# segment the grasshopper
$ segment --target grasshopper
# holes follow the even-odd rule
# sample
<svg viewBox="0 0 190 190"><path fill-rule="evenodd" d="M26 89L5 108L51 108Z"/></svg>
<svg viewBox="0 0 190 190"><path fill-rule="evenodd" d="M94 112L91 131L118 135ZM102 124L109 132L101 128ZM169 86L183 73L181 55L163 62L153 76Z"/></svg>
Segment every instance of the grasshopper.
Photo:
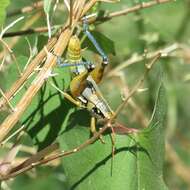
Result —
<svg viewBox="0 0 190 190"><path fill-rule="evenodd" d="M87 18L85 16L83 19L83 31L95 47L98 52L102 58L102 62L96 66L90 61L83 61L81 53L81 43L76 34L72 36L69 42L67 53L67 62L63 62L58 56L57 64L61 67L69 66L73 77L70 83L70 95L66 98L77 105L81 105L90 111L92 115L91 122L91 126L90 128L92 133L95 134L96 132L96 120L100 118L101 119L105 119L110 120L114 113L105 99L103 97L99 89L98 85L101 81L103 77L105 68L108 65L109 61L107 56L99 45L94 37L90 32L88 28Z"/></svg>

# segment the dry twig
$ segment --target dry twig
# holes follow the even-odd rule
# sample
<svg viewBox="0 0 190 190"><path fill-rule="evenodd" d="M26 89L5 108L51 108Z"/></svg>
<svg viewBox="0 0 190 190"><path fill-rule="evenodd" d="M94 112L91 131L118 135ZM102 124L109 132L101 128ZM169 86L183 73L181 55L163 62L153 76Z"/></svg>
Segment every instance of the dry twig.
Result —
<svg viewBox="0 0 190 190"><path fill-rule="evenodd" d="M95 22L102 23L110 20L113 18L130 14L131 13L133 13L142 9L149 8L153 6L155 6L161 4L168 3L174 0L159 0L159 2L156 0L145 3L141 3L132 7L125 9L121 11L109 12L111 13L106 14L106 15L101 17L97 17L95 16L89 19L89 23L93 23ZM40 27L38 28L23 30L15 32L5 33L3 36L4 38L9 37L24 35L30 35L30 34L46 32L48 31L48 28L46 27ZM89 1L88 5L87 5L83 11L83 16L86 11L85 9L87 9L88 10L96 0L92 1ZM54 28L54 26L51 27Z"/></svg>
<svg viewBox="0 0 190 190"><path fill-rule="evenodd" d="M41 70L34 80L31 85L23 96L22 98L16 106L15 109L16 111L10 114L4 121L1 125L0 141L2 141L17 122L31 102L33 98L44 83L49 76L51 72L52 68L56 65L57 56L56 58L52 53L45 62ZM90 0L85 6L85 2L84 0L80 0L80 5L77 10L76 8L75 10L76 2L78 1L75 1L74 7L73 5L74 10L73 14L75 15L72 25L69 29L68 26L69 21L67 21L67 22L64 29L60 35L54 48L54 54L58 55L59 57L63 53L67 46L67 44L77 23L83 15L84 14L85 14L84 10L88 11L87 6L90 8L89 4ZM92 7L93 6L95 2L93 1L94 3L91 3Z"/></svg>

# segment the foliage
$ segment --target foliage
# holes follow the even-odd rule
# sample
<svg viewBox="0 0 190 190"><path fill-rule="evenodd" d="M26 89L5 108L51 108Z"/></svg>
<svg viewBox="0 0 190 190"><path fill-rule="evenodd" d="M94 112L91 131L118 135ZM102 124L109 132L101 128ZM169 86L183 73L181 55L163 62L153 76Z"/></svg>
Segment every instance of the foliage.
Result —
<svg viewBox="0 0 190 190"><path fill-rule="evenodd" d="M156 51L177 42L184 45L186 49L173 54L159 60L146 77L143 88L139 90L126 107L119 115L117 119L130 128L138 128L139 132L123 135L115 134L116 149L112 164L112 144L108 131L102 136L107 144L103 144L98 140L91 144L81 151L57 160L58 164L40 167L34 172L18 176L8 185L14 190L21 189L106 189L132 189L156 189L161 190L168 189L188 189L190 185L185 177L179 175L176 170L176 163L168 152L165 157L165 140L171 145L179 156L179 160L188 168L189 162L188 142L189 132L187 125L190 115L190 111L187 105L189 98L189 55L189 46L188 42L189 36L189 25L187 21L189 13L189 0L158 5L126 15L117 17L107 21L94 23L92 29L92 33L105 52L109 55L110 65L106 71L103 82L99 85L102 93L114 111L122 103L121 94L133 88L146 69L145 65L149 62L148 56L120 70L116 75L108 75L131 58L136 59L138 55ZM62 90L68 92L71 79L70 69L55 67L52 72L55 76L50 77L34 98L31 104L22 116L16 126L15 130L24 124L26 133L20 143L37 150L41 150L54 142L58 142L61 150L67 151L76 147L83 143L91 137L89 130L90 120L90 113L86 110L78 108L69 102L54 88L50 85L51 81ZM48 40L47 33L35 34L24 37L22 35L12 48L17 61L10 59L7 53L5 64L1 73L0 87L5 91L9 90L12 85L20 76L16 64L18 62L21 70L23 71L30 55L30 47L34 54L42 49ZM25 29L46 26L46 18L38 14L41 10L50 15L51 26L56 25L62 25L67 15L66 8L60 7L53 13L54 0L44 0L44 8L25 14L25 22L16 24L10 31L19 31ZM0 0L0 25L7 26L19 16L7 16L4 24L5 13L27 6L29 2L22 0L13 0L7 9L9 0ZM131 7L140 3L126 0L114 4L100 3L95 6L93 12L99 11L101 17L106 16L108 11L122 10L126 6ZM86 37L80 32L84 58L97 62L96 50ZM24 86L10 102L15 106L31 84L36 75L37 71L26 81ZM11 112L7 109L1 111L0 122ZM31 154L20 152L17 158L29 156ZM4 39L8 44L12 44L12 39ZM164 76L160 77L160 71L164 72ZM142 126L145 122L146 128L142 130ZM98 125L98 129L103 126ZM13 138L13 143L17 139ZM2 150L1 155L5 155Z"/></svg>
<svg viewBox="0 0 190 190"><path fill-rule="evenodd" d="M107 144L103 145L98 141L84 150L75 155L63 159L63 165L68 181L68 189L82 189L86 188L99 189L119 189L123 190L126 189L136 190L134 189L167 189L162 178L162 173L164 154L164 128L163 124L165 113L165 98L163 86L160 86L155 110L152 121L146 129L138 133L127 136L117 136L116 141L116 150L113 162L113 168L111 168L112 160L110 140L108 134L104 138ZM77 125L75 128L63 134L60 139L61 146L64 150L69 148L70 149L77 144L82 144L88 136L88 130L83 128L83 126Z"/></svg>

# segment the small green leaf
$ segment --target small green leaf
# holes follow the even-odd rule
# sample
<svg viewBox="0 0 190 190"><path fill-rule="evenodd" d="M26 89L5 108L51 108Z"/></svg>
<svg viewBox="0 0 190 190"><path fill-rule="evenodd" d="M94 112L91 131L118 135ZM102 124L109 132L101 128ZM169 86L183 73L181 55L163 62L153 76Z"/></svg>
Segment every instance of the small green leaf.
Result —
<svg viewBox="0 0 190 190"><path fill-rule="evenodd" d="M6 13L6 9L10 2L8 1L10 0L1 0L0 3L0 27L3 25L5 18Z"/></svg>
<svg viewBox="0 0 190 190"><path fill-rule="evenodd" d="M81 190L85 189L124 190L128 189L133 190L148 190L152 189L159 190L166 190L167 188L163 180L162 174L164 154L164 130L163 123L165 115L165 92L162 84L159 88L158 96L155 107L153 118L149 126L144 130L129 136L116 136L116 145L117 149L115 153L112 175L111 174L111 145L109 135L103 136L107 144L104 145L97 141L81 151L67 157L63 158L63 165L68 183L68 189L72 189ZM89 138L89 129L87 124L75 123L75 127L70 130L65 132L59 139L62 149L65 150L71 149L84 142ZM86 120L86 115L81 115L80 119Z"/></svg>
<svg viewBox="0 0 190 190"><path fill-rule="evenodd" d="M114 43L111 39L107 37L102 33L95 31L93 31L91 32L94 37L106 54L111 54L115 55L116 54L115 51L115 47ZM95 47L90 40L86 37L82 45L82 48L88 47L88 49L90 49L92 51L97 53L97 51Z"/></svg>

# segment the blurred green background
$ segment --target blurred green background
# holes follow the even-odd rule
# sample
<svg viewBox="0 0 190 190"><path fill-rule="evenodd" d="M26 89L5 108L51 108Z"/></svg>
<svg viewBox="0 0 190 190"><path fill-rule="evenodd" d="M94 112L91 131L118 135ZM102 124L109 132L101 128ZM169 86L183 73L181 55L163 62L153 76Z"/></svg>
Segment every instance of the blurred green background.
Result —
<svg viewBox="0 0 190 190"><path fill-rule="evenodd" d="M175 51L168 57L159 60L145 81L144 90L139 91L134 97L128 108L120 114L119 119L129 127L139 128L150 119L154 106L157 81L162 72L165 84L168 104L166 126L166 142L169 144L166 149L166 155L164 167L164 179L169 189L176 190L183 190L190 189L190 140L189 124L190 114L189 97L190 89L189 85L190 75L190 40L189 36L190 32L190 0L177 0L165 4L161 4L126 15L114 18L107 22L96 26L96 30L112 40L115 50L115 55L113 55L110 49L106 50L110 57L110 64L107 70L103 81L100 86L102 92L114 111L121 102L121 95L125 90L121 84L121 80L124 81L126 87L130 89L135 85L144 70L144 66L148 61L145 54L145 60L135 63L119 72L117 77L108 75L116 67L137 54L141 55L145 52L149 53L177 43L183 46L182 50ZM62 104L67 110L58 107L59 103L59 95L54 91L50 91L47 84L35 99L30 108L25 114L21 122L27 123L30 137L26 137L26 144L40 147L41 148L51 143L54 139L51 135L47 136L47 131L52 130L54 134L60 130L58 128L48 129L52 126L62 122L62 117L52 121L57 116L49 113L56 108L55 112L62 113L63 118L73 117L77 117L77 113L73 105L63 102ZM42 167L30 172L26 175L18 176L15 180L8 182L13 190L22 189L67 189L67 182L64 173L64 164L59 164L55 167L53 166ZM7 38L5 39L8 44L12 44L17 40L12 48L22 69L26 63L30 54L27 40L35 52L40 50L47 41L47 34L34 34L17 38ZM22 29L32 28L46 26L46 18L42 10L36 10L32 12L24 14L25 18L14 26L10 31L18 31ZM3 90L7 90L19 76L16 68L10 60L10 56L6 55L6 65L1 72L1 76L0 85ZM101 3L96 10L113 11L118 11L135 5L141 2L137 0L123 0L114 4ZM68 14L62 0L57 12L52 15L51 21L52 25L59 25L63 24ZM12 0L7 9L7 14L12 11L30 5L36 1L22 0ZM54 98L55 95L57 99L46 105L47 109L41 110L41 114L47 115L48 119L42 121L39 119L40 115L35 116L35 111L40 111L37 101ZM20 15L6 16L5 26L20 16ZM58 84L67 90L68 85L62 78ZM4 111L1 115L1 122L9 111ZM22 93L23 89L14 99L15 104ZM58 72L61 76L62 71L56 68L54 72ZM80 124L84 122L78 115L78 120ZM70 81L69 76L64 75L64 79ZM92 52L87 50L86 56ZM39 127L43 125L47 125L46 128ZM30 80L25 84L29 86ZM88 112L81 112L86 114L88 118ZM94 55L93 59L98 59ZM38 130L34 126L38 126Z"/></svg>

